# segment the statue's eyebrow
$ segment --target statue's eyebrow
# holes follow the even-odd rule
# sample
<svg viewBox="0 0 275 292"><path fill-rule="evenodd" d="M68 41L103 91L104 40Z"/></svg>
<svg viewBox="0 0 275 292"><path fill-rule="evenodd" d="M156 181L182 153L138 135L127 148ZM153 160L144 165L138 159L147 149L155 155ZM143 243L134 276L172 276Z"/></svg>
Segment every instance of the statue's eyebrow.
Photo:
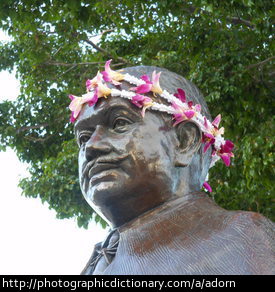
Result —
<svg viewBox="0 0 275 292"><path fill-rule="evenodd" d="M116 104L106 109L100 110L96 115L100 117L107 117L111 115L112 113L120 111L125 111L131 115L131 117L140 119L142 118L139 110L132 109L125 105L121 104ZM74 132L75 134L82 128L92 128L96 125L92 125L91 122L91 117L87 117L87 118L77 122L74 128Z"/></svg>

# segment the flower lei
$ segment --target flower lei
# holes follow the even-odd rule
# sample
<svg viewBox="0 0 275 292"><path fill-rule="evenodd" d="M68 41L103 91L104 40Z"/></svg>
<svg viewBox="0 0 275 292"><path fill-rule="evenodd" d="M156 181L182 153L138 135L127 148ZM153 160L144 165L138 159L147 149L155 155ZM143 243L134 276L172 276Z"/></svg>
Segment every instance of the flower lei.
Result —
<svg viewBox="0 0 275 292"><path fill-rule="evenodd" d="M69 95L71 102L68 108L72 111L70 121L75 122L78 117L83 106L86 102L90 106L94 106L97 102L99 98L103 97L107 98L110 94L113 98L119 96L128 100L141 109L141 113L144 118L146 109L149 109L167 113L173 116L174 126L182 122L190 120L196 122L199 126L203 134L202 141L205 144L203 150L204 154L212 145L212 158L210 168L221 158L226 166L230 166L230 158L235 156L232 152L234 145L230 140L225 140L222 136L224 133L224 128L219 128L221 117L220 113L211 123L206 117L201 114L201 104L194 105L192 101L187 101L185 91L179 88L175 94L171 94L160 87L159 81L161 72L157 73L153 71L151 80L148 75L144 75L139 79L127 73L125 74L115 71L110 68L110 64L112 60L108 60L105 64L105 70L102 72L98 72L96 76L92 79L88 79L86 82L87 93L79 97L73 95ZM120 85L121 81L125 81L134 85L129 91L116 88L109 88L106 83L111 83L116 86ZM158 95L166 100L170 104L169 106L153 101L149 96L143 95L151 91L154 96ZM207 183L208 177L202 186L209 192L213 191L208 183Z"/></svg>

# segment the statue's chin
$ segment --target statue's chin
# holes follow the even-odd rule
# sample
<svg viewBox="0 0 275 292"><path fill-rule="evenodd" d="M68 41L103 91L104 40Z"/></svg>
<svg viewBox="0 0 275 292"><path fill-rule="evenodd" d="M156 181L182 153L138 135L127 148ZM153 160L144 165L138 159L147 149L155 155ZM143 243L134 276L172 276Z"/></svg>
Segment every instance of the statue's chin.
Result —
<svg viewBox="0 0 275 292"><path fill-rule="evenodd" d="M118 185L123 185L128 178L128 175L123 171L119 168L115 168L113 169L108 169L100 172L93 175L89 181L87 179L85 182L83 190L84 195L88 202L90 200L94 201L94 194L101 192L104 190L112 189ZM86 193L87 195L84 194Z"/></svg>
<svg viewBox="0 0 275 292"><path fill-rule="evenodd" d="M161 172L158 176L155 176L155 180L150 179L149 175L136 176L132 177L120 168L103 171L94 175L87 184L86 191L84 193L85 198L92 208L103 218L113 226L119 226L130 221L135 218L171 199L173 193L171 189L172 185L172 179Z"/></svg>
<svg viewBox="0 0 275 292"><path fill-rule="evenodd" d="M132 208L128 205L132 205L132 198L129 197L133 194L129 188L127 188L125 184L121 184L121 180L117 181L110 180L108 181L101 182L92 187L86 195L86 200L97 214L107 222L110 226L115 227L122 225L133 219L133 215ZM128 192L124 191L128 189ZM133 214L136 216L139 214Z"/></svg>
<svg viewBox="0 0 275 292"><path fill-rule="evenodd" d="M119 169L114 169L110 170L107 170L93 176L90 181L88 188L84 195L88 203L93 207L101 208L115 200L116 202L120 198L123 193L127 192L129 188L127 185L131 187L131 183L129 181L129 177L126 173Z"/></svg>
<svg viewBox="0 0 275 292"><path fill-rule="evenodd" d="M118 200L123 191L123 186L118 181L114 181L110 180L111 181L106 181L97 183L97 184L90 188L89 192L87 193L87 197L88 201L92 203L94 205L99 207L103 205L108 205L111 201L116 200Z"/></svg>

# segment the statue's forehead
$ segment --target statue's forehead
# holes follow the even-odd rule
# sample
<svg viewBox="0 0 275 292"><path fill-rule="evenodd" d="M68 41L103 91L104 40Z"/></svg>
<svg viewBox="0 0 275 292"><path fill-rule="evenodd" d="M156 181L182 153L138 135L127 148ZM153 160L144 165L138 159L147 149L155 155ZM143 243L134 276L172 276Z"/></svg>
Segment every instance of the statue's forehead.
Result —
<svg viewBox="0 0 275 292"><path fill-rule="evenodd" d="M124 109L131 114L135 114L136 115L141 116L141 112L139 108L131 104L131 102L127 100L123 99L119 97L108 97L107 99L103 98L98 102L95 106L91 107L87 104L84 105L81 112L75 125L75 129L79 128L83 122L93 119L93 120L105 116L114 109Z"/></svg>

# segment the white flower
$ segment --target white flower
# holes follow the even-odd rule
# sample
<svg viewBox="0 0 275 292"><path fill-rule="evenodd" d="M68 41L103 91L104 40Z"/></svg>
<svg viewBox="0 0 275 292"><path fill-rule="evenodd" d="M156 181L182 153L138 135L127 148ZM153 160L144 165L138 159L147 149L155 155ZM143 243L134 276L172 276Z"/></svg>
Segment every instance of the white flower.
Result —
<svg viewBox="0 0 275 292"><path fill-rule="evenodd" d="M138 86L144 84L146 84L144 83L146 82L141 79L139 79L127 73L124 76L124 80L130 83Z"/></svg>

